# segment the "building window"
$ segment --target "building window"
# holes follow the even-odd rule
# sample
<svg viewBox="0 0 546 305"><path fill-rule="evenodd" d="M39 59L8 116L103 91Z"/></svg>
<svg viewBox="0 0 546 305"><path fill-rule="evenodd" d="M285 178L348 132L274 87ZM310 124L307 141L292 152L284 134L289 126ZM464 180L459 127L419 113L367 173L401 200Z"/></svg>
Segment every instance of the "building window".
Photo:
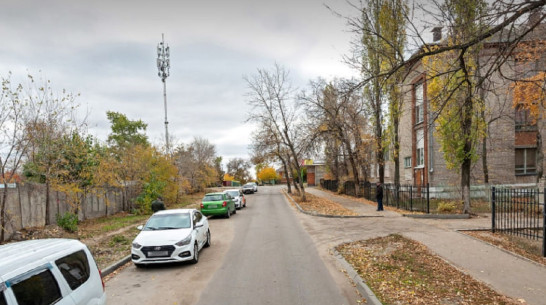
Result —
<svg viewBox="0 0 546 305"><path fill-rule="evenodd" d="M417 157L416 155L417 162L416 167L423 167L424 165L424 149L422 148L418 148L417 151Z"/></svg>
<svg viewBox="0 0 546 305"><path fill-rule="evenodd" d="M404 160L404 168L410 168L411 166L411 156L409 157L405 157Z"/></svg>
<svg viewBox="0 0 546 305"><path fill-rule="evenodd" d="M423 129L419 129L416 133L416 140L417 144L416 151L416 167L424 167L424 131Z"/></svg>
<svg viewBox="0 0 546 305"><path fill-rule="evenodd" d="M536 123L531 122L533 121L530 115L530 111L529 109L522 106L523 105L518 105L515 110L515 129L518 130L523 130L536 129Z"/></svg>
<svg viewBox="0 0 546 305"><path fill-rule="evenodd" d="M516 148L515 153L515 175L527 175L536 174L536 166L537 162L536 157L536 148Z"/></svg>
<svg viewBox="0 0 546 305"><path fill-rule="evenodd" d="M414 86L415 93L415 124L418 124L423 122L424 118L423 95L423 84L421 83Z"/></svg>

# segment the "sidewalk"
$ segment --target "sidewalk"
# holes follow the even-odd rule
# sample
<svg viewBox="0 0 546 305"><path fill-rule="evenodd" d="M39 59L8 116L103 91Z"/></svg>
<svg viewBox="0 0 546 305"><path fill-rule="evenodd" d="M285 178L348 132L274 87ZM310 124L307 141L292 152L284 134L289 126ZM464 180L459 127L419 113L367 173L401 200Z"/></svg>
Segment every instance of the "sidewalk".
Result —
<svg viewBox="0 0 546 305"><path fill-rule="evenodd" d="M490 218L450 219L417 219L405 217L394 211L377 212L375 206L361 203L361 202L309 187L306 191L314 195L327 198L344 206L362 215L377 216L378 214L384 216L371 219L346 220L342 223L333 224L339 226L343 225L344 231L336 230L342 236L338 238L316 235L317 239L332 243L334 242L365 239L397 233L422 243L432 251L445 259L464 272L487 284L497 291L515 299L522 299L529 304L539 305L546 304L546 267L540 265L463 234L456 231L462 229L485 229L490 228ZM318 225L323 226L328 225L322 221Z"/></svg>

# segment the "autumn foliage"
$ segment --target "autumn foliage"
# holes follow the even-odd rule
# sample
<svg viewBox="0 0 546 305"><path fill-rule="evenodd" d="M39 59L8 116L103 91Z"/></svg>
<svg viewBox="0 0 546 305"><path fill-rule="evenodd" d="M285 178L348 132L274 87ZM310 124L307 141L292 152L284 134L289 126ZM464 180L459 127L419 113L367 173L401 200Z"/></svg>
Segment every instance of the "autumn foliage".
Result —
<svg viewBox="0 0 546 305"><path fill-rule="evenodd" d="M277 174L275 169L271 167L265 167L259 171L257 176L259 180L263 181L276 180L280 177Z"/></svg>

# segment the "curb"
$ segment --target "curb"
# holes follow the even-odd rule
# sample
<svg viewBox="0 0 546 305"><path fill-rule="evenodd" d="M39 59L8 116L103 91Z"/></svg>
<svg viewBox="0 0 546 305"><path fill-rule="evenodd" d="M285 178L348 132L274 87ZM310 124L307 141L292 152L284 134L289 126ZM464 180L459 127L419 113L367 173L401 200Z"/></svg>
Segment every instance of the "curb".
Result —
<svg viewBox="0 0 546 305"><path fill-rule="evenodd" d="M365 298L367 304L382 305L382 304L373 292L365 283L362 279L354 269L335 248L333 250L335 258L336 258L351 279L354 283L361 296Z"/></svg>
<svg viewBox="0 0 546 305"><path fill-rule="evenodd" d="M471 218L469 214L402 214L402 216L411 218L426 219L467 219Z"/></svg>
<svg viewBox="0 0 546 305"><path fill-rule="evenodd" d="M102 276L103 278L112 273L122 266L131 261L131 255L129 255L127 256L107 267L102 270L101 269Z"/></svg>
<svg viewBox="0 0 546 305"><path fill-rule="evenodd" d="M336 215L320 214L316 212L309 212L305 210L303 210L299 204L284 190L281 191L288 197L291 202L295 204L298 210L302 213L307 215L320 217L329 218L366 218L381 217L385 217L382 215Z"/></svg>
<svg viewBox="0 0 546 305"><path fill-rule="evenodd" d="M533 260L519 254L498 246L496 245L470 235L466 234L463 233L466 231L492 231L489 229L458 229L454 231L465 236L473 239L477 241L495 248L505 253L513 256L517 258L533 264L537 266L538 267L545 268L546 270L546 265L541 264Z"/></svg>

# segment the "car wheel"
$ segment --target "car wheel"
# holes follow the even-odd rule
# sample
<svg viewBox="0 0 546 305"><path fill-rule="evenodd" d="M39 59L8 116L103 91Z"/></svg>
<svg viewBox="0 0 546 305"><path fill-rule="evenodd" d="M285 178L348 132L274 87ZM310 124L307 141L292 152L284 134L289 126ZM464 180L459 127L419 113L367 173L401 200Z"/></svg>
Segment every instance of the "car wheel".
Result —
<svg viewBox="0 0 546 305"><path fill-rule="evenodd" d="M237 209L236 208L233 210L233 214L236 214L237 213Z"/></svg>
<svg viewBox="0 0 546 305"><path fill-rule="evenodd" d="M143 268L146 266L144 264L140 264L134 263L135 267L138 268Z"/></svg>
<svg viewBox="0 0 546 305"><path fill-rule="evenodd" d="M207 234L206 235L207 237L204 247L210 247L211 245L211 237L210 230L207 230Z"/></svg>
<svg viewBox="0 0 546 305"><path fill-rule="evenodd" d="M196 242L194 245L194 255L191 261L191 263L195 264L198 263L199 257L198 246Z"/></svg>
<svg viewBox="0 0 546 305"><path fill-rule="evenodd" d="M225 215L226 218L230 218L230 212L228 207L227 210L227 211Z"/></svg>

